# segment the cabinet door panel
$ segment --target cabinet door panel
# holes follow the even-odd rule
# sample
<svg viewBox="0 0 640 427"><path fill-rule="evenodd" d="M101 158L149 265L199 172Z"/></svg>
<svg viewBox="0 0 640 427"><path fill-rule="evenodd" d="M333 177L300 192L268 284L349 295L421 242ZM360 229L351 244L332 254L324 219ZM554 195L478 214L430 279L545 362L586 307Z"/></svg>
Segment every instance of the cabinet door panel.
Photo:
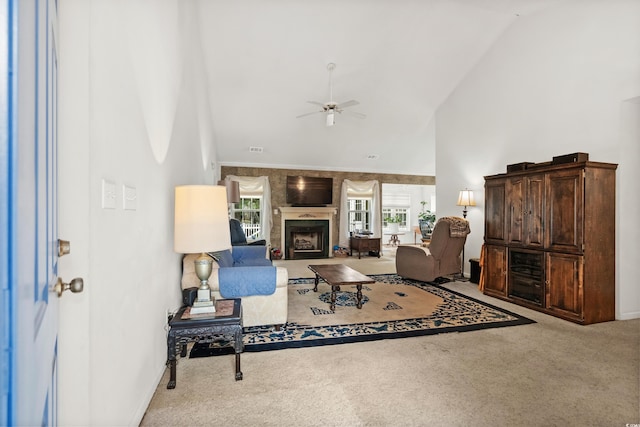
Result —
<svg viewBox="0 0 640 427"><path fill-rule="evenodd" d="M482 273L484 276L484 293L491 295L505 297L507 294L507 288L506 284L507 278L507 252L506 247L489 245L485 247L485 258L483 264Z"/></svg>
<svg viewBox="0 0 640 427"><path fill-rule="evenodd" d="M505 188L505 179L498 180L487 180L485 186L485 239L487 242L500 243L505 243L505 200L506 195Z"/></svg>
<svg viewBox="0 0 640 427"><path fill-rule="evenodd" d="M525 245L525 226L526 180L523 176L509 179L507 189L508 211L508 218L507 222L508 232L508 243L513 244Z"/></svg>
<svg viewBox="0 0 640 427"><path fill-rule="evenodd" d="M584 184L582 168L573 170L552 172L547 175L546 196L547 208L545 235L545 246L551 250L578 253L582 253L583 241L583 228Z"/></svg>
<svg viewBox="0 0 640 427"><path fill-rule="evenodd" d="M509 179L507 187L507 198L509 207L507 220L508 228L508 241L510 245L527 246L537 248L543 247L544 179L544 174L515 177Z"/></svg>
<svg viewBox="0 0 640 427"><path fill-rule="evenodd" d="M574 318L580 321L583 317L583 257L578 255L548 253L546 261L546 275L547 279L546 294L546 308L562 316Z"/></svg>
<svg viewBox="0 0 640 427"><path fill-rule="evenodd" d="M543 223L544 209L544 175L534 175L527 178L527 184L526 219L526 245L533 247L543 247L543 233L544 227Z"/></svg>

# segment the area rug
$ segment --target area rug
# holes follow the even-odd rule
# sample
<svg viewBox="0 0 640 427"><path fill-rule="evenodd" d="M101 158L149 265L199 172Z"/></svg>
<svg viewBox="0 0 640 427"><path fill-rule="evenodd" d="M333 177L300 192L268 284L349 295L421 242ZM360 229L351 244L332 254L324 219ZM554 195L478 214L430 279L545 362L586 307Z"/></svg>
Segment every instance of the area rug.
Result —
<svg viewBox="0 0 640 427"><path fill-rule="evenodd" d="M329 309L330 286L320 281L317 292L313 292L314 280L309 278L289 280L289 310L287 323L279 332L271 327L252 327L244 329L245 352L254 352L324 345L329 345L457 332L530 324L535 322L522 316L477 300L448 289L437 283L427 283L402 278L395 274L369 275L376 283L363 286L362 310L356 308L356 286L343 286L337 296L335 313ZM190 357L204 357L227 352L222 349L225 343L203 344L196 343L190 353Z"/></svg>

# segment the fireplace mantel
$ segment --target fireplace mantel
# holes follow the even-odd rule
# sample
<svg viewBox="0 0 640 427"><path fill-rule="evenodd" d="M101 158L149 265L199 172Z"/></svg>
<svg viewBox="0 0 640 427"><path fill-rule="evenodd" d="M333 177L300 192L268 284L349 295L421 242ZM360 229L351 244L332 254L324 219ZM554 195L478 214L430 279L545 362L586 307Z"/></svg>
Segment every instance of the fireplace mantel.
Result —
<svg viewBox="0 0 640 427"><path fill-rule="evenodd" d="M337 208L333 207L280 207L279 209L281 213L281 248L285 248L285 237L284 233L286 221L290 221L321 220L325 220L329 222L329 257L333 257L333 248L331 242L334 240L332 235L334 218L337 213Z"/></svg>

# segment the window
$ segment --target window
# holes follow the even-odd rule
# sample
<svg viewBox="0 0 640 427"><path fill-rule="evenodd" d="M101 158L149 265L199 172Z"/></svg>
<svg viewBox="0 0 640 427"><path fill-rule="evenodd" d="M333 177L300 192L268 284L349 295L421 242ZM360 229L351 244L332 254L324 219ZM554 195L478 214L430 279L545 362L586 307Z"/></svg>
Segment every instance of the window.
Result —
<svg viewBox="0 0 640 427"><path fill-rule="evenodd" d="M348 216L349 232L354 232L357 230L371 230L371 198L349 198L348 200Z"/></svg>
<svg viewBox="0 0 640 427"><path fill-rule="evenodd" d="M379 184L376 180L366 181L353 181L345 179L342 184L339 232L340 233L339 244L343 247L349 247L349 243L350 234L357 230L366 230L374 236L381 236L382 231L380 215L380 195Z"/></svg>
<svg viewBox="0 0 640 427"><path fill-rule="evenodd" d="M403 231L407 231L408 227L407 222L410 217L409 209L402 207L383 207L382 212L383 224L383 228L388 228L387 218L396 218L396 217L400 220L398 224L399 224L399 230Z"/></svg>
<svg viewBox="0 0 640 427"><path fill-rule="evenodd" d="M262 198L253 196L251 197L241 197L240 202L232 205L232 216L240 222L243 230L248 240L254 240L259 238L261 230L261 216Z"/></svg>
<svg viewBox="0 0 640 427"><path fill-rule="evenodd" d="M225 181L239 181L240 202L231 205L230 216L239 221L247 239L252 240L264 239L269 245L272 226L271 193L268 177L264 176L256 177L252 177L229 175L225 177Z"/></svg>

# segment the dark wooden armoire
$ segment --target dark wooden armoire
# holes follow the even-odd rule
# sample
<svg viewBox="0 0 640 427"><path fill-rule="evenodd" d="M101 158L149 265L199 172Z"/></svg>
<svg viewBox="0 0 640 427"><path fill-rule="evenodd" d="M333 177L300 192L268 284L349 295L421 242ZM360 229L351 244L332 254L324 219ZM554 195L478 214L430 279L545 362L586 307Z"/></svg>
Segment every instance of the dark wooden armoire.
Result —
<svg viewBox="0 0 640 427"><path fill-rule="evenodd" d="M482 270L485 294L499 298L581 324L587 324L615 320L615 188L616 164L591 162L585 152L570 155L554 157L552 162L509 165L506 173L485 176L485 214L484 257Z"/></svg>

